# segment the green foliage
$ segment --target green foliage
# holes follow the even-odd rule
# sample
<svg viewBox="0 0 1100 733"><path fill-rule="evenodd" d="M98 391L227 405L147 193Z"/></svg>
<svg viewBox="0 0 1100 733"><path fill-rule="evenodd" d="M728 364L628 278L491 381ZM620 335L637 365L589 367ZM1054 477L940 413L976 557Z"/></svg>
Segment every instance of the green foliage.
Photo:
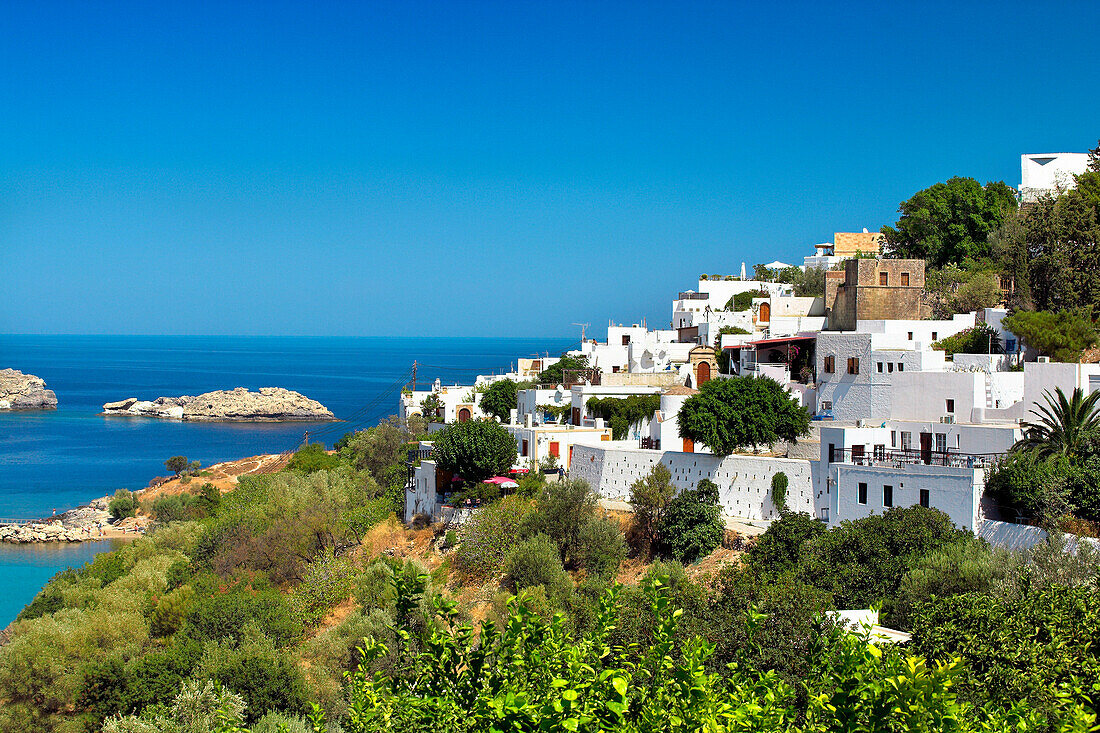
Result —
<svg viewBox="0 0 1100 733"><path fill-rule="evenodd" d="M718 486L705 478L693 489L684 490L670 500L659 524L658 532L660 553L685 563L693 562L707 555L720 545L726 529L720 513Z"/></svg>
<svg viewBox="0 0 1100 733"><path fill-rule="evenodd" d="M187 616L190 603L193 596L193 590L188 586L181 586L155 600L155 604L149 618L150 628L150 637L167 637L173 635L181 628Z"/></svg>
<svg viewBox="0 0 1100 733"><path fill-rule="evenodd" d="M325 555L313 561L306 569L301 582L295 588L289 602L292 615L306 627L317 625L331 608L352 596L356 586L359 572L352 562L346 558L338 558L331 555Z"/></svg>
<svg viewBox="0 0 1100 733"><path fill-rule="evenodd" d="M443 403L438 394L433 392L421 401L420 407L422 416L431 423L441 423L445 421L443 411L444 407Z"/></svg>
<svg viewBox="0 0 1100 733"><path fill-rule="evenodd" d="M755 289L738 293L731 297L724 306L724 310L732 312L739 312L751 309L753 298L766 298L770 296L766 290L759 289Z"/></svg>
<svg viewBox="0 0 1100 733"><path fill-rule="evenodd" d="M768 528L754 543L749 549L746 556L748 563L759 573L781 573L796 567L803 555L803 544L825 533L826 524L804 512L795 513L784 512L779 519L771 522Z"/></svg>
<svg viewBox="0 0 1100 733"><path fill-rule="evenodd" d="M626 543L622 531L617 523L604 517L592 516L584 521L578 534L575 555L576 562L585 570L588 575L612 578L627 555Z"/></svg>
<svg viewBox="0 0 1100 733"><path fill-rule="evenodd" d="M118 520L135 516L138 505L137 499L133 493L125 489L119 489L115 493L108 505L108 511L113 519Z"/></svg>
<svg viewBox="0 0 1100 733"><path fill-rule="evenodd" d="M247 704L242 698L213 681L195 681L185 682L170 706L160 706L138 716L128 716L110 719L103 728L104 733L235 733L243 730L240 726L244 721L243 713Z"/></svg>
<svg viewBox="0 0 1100 733"><path fill-rule="evenodd" d="M1071 460L1081 457L1100 435L1100 408L1096 405L1100 397L1100 391L1086 395L1078 386L1068 399L1060 387L1052 395L1049 390L1044 392L1045 405L1039 405L1030 411L1038 420L1021 422L1024 436L1013 448L1034 452L1041 458L1060 456Z"/></svg>
<svg viewBox="0 0 1100 733"><path fill-rule="evenodd" d="M406 468L405 463L410 442L416 438L396 417L392 417L373 427L345 435L338 445L338 451L341 459L348 462L357 470L367 472L379 486L389 486L395 483L403 483Z"/></svg>
<svg viewBox="0 0 1100 733"><path fill-rule="evenodd" d="M612 437L616 440L625 439L630 429L651 418L660 407L660 395L633 395L623 398L604 398L592 397L586 403L587 410L595 416L603 418L612 429Z"/></svg>
<svg viewBox="0 0 1100 733"><path fill-rule="evenodd" d="M986 494L994 499L998 505L1014 510L1027 517L1042 517L1057 516L1067 504L1066 483L1070 468L1068 462L1062 459L1045 459L1031 451L1013 451L999 461L995 467L987 471L985 488Z"/></svg>
<svg viewBox="0 0 1100 733"><path fill-rule="evenodd" d="M165 461L165 467L174 473L178 476L189 467L189 462L186 456L178 455L180 456L173 456Z"/></svg>
<svg viewBox="0 0 1100 733"><path fill-rule="evenodd" d="M702 385L699 393L688 398L681 408L678 419L680 436L700 442L719 455L727 455L741 449L772 445L781 440L792 442L809 433L810 415L773 379L749 376L710 380Z"/></svg>
<svg viewBox="0 0 1100 733"><path fill-rule="evenodd" d="M1079 311L1031 311L1017 310L1002 320L1002 327L1020 338L1028 346L1058 362L1078 362L1082 352L1097 342L1098 335L1090 318Z"/></svg>
<svg viewBox="0 0 1100 733"><path fill-rule="evenodd" d="M303 625L293 615L285 597L276 589L259 582L255 585L245 585L242 581L229 586L207 587L197 586L195 596L190 604L187 616L187 633L198 640L220 641L228 639L240 638L248 626L255 626L278 646L286 646L300 639Z"/></svg>
<svg viewBox="0 0 1100 733"><path fill-rule="evenodd" d="M336 468L340 462L336 455L329 455L323 443L313 443L300 447L288 461L286 469L304 475L319 471Z"/></svg>
<svg viewBox="0 0 1100 733"><path fill-rule="evenodd" d="M1022 218L1022 235L1016 238L1010 251L1019 253L1016 258L1026 263L1026 274L1029 280L1029 292L1035 308L1050 311L1081 309L1090 320L1100 315L1100 175L1092 171L1079 178L1078 188L1058 196L1041 198Z"/></svg>
<svg viewBox="0 0 1100 733"><path fill-rule="evenodd" d="M969 354L996 354L1003 353L1004 349L995 329L983 323L933 343L931 348L945 351L948 356L953 356L958 353Z"/></svg>
<svg viewBox="0 0 1100 733"><path fill-rule="evenodd" d="M559 360L542 371L535 381L541 385L555 385L564 384L566 377L565 372L581 370L588 368L588 356L572 356L564 353Z"/></svg>
<svg viewBox="0 0 1100 733"><path fill-rule="evenodd" d="M477 578L486 578L500 571L508 553L521 539L526 518L533 510L531 501L515 495L504 498L501 502L478 509L462 527L460 533L460 542L454 553L455 566L468 575Z"/></svg>
<svg viewBox="0 0 1100 733"><path fill-rule="evenodd" d="M548 598L562 602L572 590L572 582L563 567L558 546L551 538L543 534L538 534L522 542L509 552L504 565L506 581L513 591L520 591L542 585Z"/></svg>
<svg viewBox="0 0 1100 733"><path fill-rule="evenodd" d="M276 711L304 714L308 708L308 694L302 674L290 657L252 627L245 630L241 641L236 644L224 644L207 649L197 674L198 679L216 680L227 689L239 695L245 703L244 717L247 722L254 722L267 712Z"/></svg>
<svg viewBox="0 0 1100 733"><path fill-rule="evenodd" d="M631 486L631 494L630 503L633 509L634 524L627 541L638 554L647 555L656 550L659 539L659 529L668 506L678 488L671 481L671 473L667 466L657 463L647 475L635 481Z"/></svg>
<svg viewBox="0 0 1100 733"><path fill-rule="evenodd" d="M885 249L892 257L923 259L932 267L941 267L949 263L986 257L990 254L989 234L1017 209L1015 191L1002 182L992 182L982 186L976 179L956 177L918 192L899 206L900 217L895 227L884 226L881 231L885 236Z"/></svg>
<svg viewBox="0 0 1100 733"><path fill-rule="evenodd" d="M518 405L518 388L516 383L508 378L491 383L479 402L482 411L495 417L505 423L509 418L511 410L516 409Z"/></svg>
<svg viewBox="0 0 1100 733"><path fill-rule="evenodd" d="M804 555L798 569L799 579L832 594L838 607L846 609L867 608L892 596L904 576L920 559L938 548L969 536L965 530L956 529L946 514L938 510L917 506L890 509L882 515L875 515L856 521L847 521L803 544Z"/></svg>
<svg viewBox="0 0 1100 733"><path fill-rule="evenodd" d="M787 475L783 472L779 472L774 474L771 480L771 484L772 500L773 504L781 514L787 511L787 505L786 500L789 481Z"/></svg>
<svg viewBox="0 0 1100 733"><path fill-rule="evenodd" d="M517 456L516 441L500 423L480 420L471 420L463 423L453 423L438 433L433 448L433 456L440 468L462 478L468 484L477 483L496 475L506 473L512 468Z"/></svg>
<svg viewBox="0 0 1100 733"><path fill-rule="evenodd" d="M964 263L965 268L952 262L940 269L930 269L926 274L926 290L932 303L933 317L941 319L949 319L955 313L966 313L996 306L1002 302L1003 296L997 272L987 269L990 265L979 265L969 260Z"/></svg>
<svg viewBox="0 0 1100 733"><path fill-rule="evenodd" d="M544 534L551 538L560 548L563 562L569 567L580 567L578 556L580 531L588 521L595 518L598 508L598 497L587 482L575 479L544 485L537 496L534 511L526 517L524 531L526 535Z"/></svg>

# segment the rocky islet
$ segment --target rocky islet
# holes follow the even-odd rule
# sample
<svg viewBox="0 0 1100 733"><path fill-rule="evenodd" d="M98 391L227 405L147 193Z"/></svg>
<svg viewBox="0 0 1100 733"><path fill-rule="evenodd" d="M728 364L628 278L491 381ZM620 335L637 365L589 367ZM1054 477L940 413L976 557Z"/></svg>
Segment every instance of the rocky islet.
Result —
<svg viewBox="0 0 1100 733"><path fill-rule="evenodd" d="M159 397L154 400L141 400L133 398L103 404L103 414L197 421L242 421L265 422L336 420L334 414L320 403L292 390L275 387L264 387L254 392L239 386L232 390L212 391L195 396Z"/></svg>
<svg viewBox="0 0 1100 733"><path fill-rule="evenodd" d="M7 368L0 370L0 410L35 410L56 409L58 402L54 391L46 388L46 383L42 378L13 369Z"/></svg>

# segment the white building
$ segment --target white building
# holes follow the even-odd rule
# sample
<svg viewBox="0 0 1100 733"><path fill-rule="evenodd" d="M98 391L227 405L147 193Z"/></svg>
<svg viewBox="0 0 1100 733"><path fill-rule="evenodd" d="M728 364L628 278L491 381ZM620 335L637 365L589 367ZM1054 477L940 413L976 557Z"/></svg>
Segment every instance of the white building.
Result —
<svg viewBox="0 0 1100 733"><path fill-rule="evenodd" d="M554 417L543 408L548 407L559 408L568 407L571 403L571 391L560 385L552 389L538 388L519 390L517 394L517 410L513 421L522 424L526 422L526 417L530 415L534 423L548 423L555 422Z"/></svg>
<svg viewBox="0 0 1100 733"><path fill-rule="evenodd" d="M1076 176L1086 172L1090 156L1086 153L1050 153L1048 154L1026 154L1021 156L1021 182L1018 188L1018 194L1022 203L1034 202L1044 195L1060 193L1076 187Z"/></svg>
<svg viewBox="0 0 1100 733"><path fill-rule="evenodd" d="M533 465L538 466L552 457L556 465L568 470L572 462L574 447L578 445L595 445L612 440L611 429L603 425L600 419L595 426L584 426L545 424L541 425L527 424L508 424L504 426L515 438L517 446L517 468L528 468Z"/></svg>

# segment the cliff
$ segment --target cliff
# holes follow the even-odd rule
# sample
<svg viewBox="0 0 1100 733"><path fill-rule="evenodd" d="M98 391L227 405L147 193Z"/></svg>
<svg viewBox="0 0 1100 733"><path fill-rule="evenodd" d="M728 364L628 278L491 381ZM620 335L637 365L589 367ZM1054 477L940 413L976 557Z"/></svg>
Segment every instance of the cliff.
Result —
<svg viewBox="0 0 1100 733"><path fill-rule="evenodd" d="M275 387L264 387L253 393L242 386L232 390L213 391L196 396L162 397L149 401L132 398L103 404L104 414L162 418L192 421L243 421L266 422L335 420L333 413L322 404L293 391Z"/></svg>
<svg viewBox="0 0 1100 733"><path fill-rule="evenodd" d="M36 376L28 374L10 368L0 370L0 410L30 410L53 409L57 407L57 396L52 390L46 389L44 380Z"/></svg>

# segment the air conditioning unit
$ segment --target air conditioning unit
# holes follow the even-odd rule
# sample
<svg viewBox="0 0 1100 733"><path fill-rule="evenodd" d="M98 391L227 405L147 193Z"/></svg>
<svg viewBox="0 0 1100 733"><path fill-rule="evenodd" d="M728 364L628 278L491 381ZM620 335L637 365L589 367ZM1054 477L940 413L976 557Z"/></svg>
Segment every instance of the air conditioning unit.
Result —
<svg viewBox="0 0 1100 733"><path fill-rule="evenodd" d="M1038 357L1037 358L1037 362L1040 363L1050 363L1050 357L1046 356L1040 356Z"/></svg>
<svg viewBox="0 0 1100 733"><path fill-rule="evenodd" d="M941 416L939 422L943 424L955 424L955 415L945 415Z"/></svg>

